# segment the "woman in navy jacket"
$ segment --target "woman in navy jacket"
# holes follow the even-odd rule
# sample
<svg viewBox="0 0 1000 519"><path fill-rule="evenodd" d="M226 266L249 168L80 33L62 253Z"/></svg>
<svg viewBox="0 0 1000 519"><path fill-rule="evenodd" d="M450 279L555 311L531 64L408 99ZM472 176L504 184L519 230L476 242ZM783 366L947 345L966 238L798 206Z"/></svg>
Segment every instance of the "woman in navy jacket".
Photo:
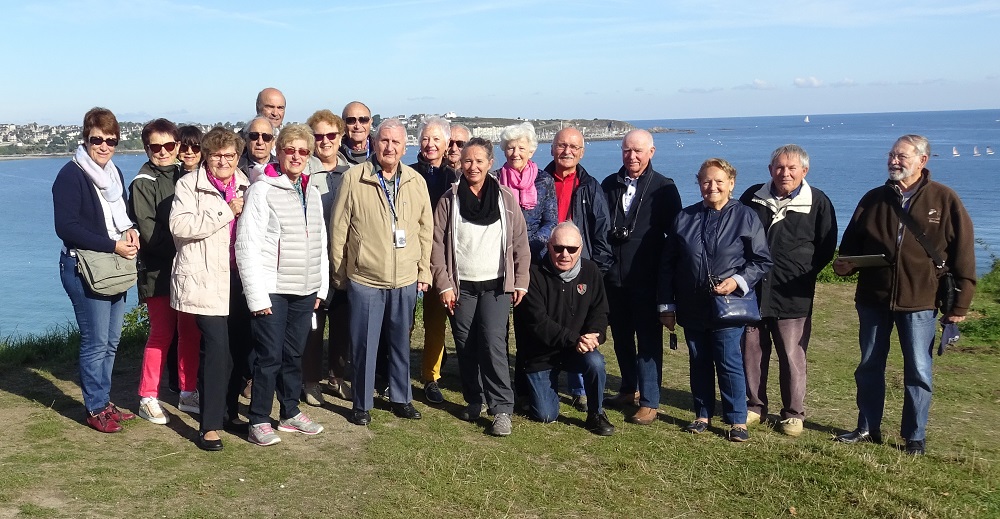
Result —
<svg viewBox="0 0 1000 519"><path fill-rule="evenodd" d="M684 429L693 433L705 432L715 407L714 367L718 374L724 421L731 426L728 436L731 441L741 442L749 439L746 427L747 412L745 378L740 347L743 327L715 322L711 298L732 293L739 295L749 292L770 268L771 260L762 225L754 212L731 197L735 185L736 169L724 159L713 158L703 162L697 177L704 202L684 208L675 220L664 250L659 280L660 321L672 331L677 323L683 327L690 354L690 381L696 419Z"/></svg>

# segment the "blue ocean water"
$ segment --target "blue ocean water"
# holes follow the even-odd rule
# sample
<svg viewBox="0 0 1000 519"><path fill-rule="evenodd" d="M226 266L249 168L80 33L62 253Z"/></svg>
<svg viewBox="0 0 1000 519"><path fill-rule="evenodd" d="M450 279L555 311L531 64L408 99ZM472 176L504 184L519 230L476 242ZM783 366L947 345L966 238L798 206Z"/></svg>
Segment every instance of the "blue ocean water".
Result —
<svg viewBox="0 0 1000 519"><path fill-rule="evenodd" d="M988 186L1000 180L1000 155L986 155L986 146L1000 151L1000 110L830 115L809 114L810 122L805 124L803 116L630 121L640 128L662 127L690 131L694 133L656 133L655 169L676 181L685 206L700 199L694 177L701 162L710 157L724 157L738 168L736 195L752 184L768 180L767 167L772 149L791 142L803 146L812 158L807 180L827 193L836 208L842 231L862 194L886 179L886 154L897 137L910 132L929 137L934 155L928 165L934 179L951 186L962 198L973 219L980 244L976 251L979 274L987 272L995 255L1000 255L1000 213L995 209L996 197ZM71 306L58 278L58 256L61 245L53 230L51 183L68 158L53 158L0 161L0 180L8 187L0 191L0 203L4 224L0 226L0 337L41 333L57 327L75 324ZM588 142L582 164L592 174L601 180L621 167L619 142ZM130 181L145 160L145 155L115 155L114 160ZM551 160L548 144L542 143L534 159L543 166ZM410 147L404 162L413 163L417 149ZM127 295L131 306L138 300L134 290ZM980 148L981 156L973 157L973 146ZM960 157L952 157L952 148L958 149Z"/></svg>

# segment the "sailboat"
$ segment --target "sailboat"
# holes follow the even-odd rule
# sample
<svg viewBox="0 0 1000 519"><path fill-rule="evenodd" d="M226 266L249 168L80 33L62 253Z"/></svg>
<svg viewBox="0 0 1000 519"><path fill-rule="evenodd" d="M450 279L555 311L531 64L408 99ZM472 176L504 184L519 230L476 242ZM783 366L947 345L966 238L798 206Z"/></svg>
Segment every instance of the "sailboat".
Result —
<svg viewBox="0 0 1000 519"><path fill-rule="evenodd" d="M804 123L809 123L810 121L808 114L804 119Z"/></svg>
<svg viewBox="0 0 1000 519"><path fill-rule="evenodd" d="M953 157L959 157L960 155L957 149L957 147L953 147L952 154Z"/></svg>
<svg viewBox="0 0 1000 519"><path fill-rule="evenodd" d="M981 154L978 149L978 146L974 146L973 155L974 156L979 157L977 156L981 156Z"/></svg>
<svg viewBox="0 0 1000 519"><path fill-rule="evenodd" d="M989 146L987 146L986 149L986 154L988 155L992 155L994 154L994 150Z"/></svg>

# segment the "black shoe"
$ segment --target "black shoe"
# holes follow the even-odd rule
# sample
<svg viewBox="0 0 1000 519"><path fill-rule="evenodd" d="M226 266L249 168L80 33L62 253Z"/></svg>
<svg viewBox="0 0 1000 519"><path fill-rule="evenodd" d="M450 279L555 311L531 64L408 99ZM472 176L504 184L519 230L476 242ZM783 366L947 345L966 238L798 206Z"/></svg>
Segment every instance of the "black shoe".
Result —
<svg viewBox="0 0 1000 519"><path fill-rule="evenodd" d="M743 427L737 427L733 426L735 427L731 427L727 434L728 441L740 443L745 442L749 440L749 435L747 429Z"/></svg>
<svg viewBox="0 0 1000 519"><path fill-rule="evenodd" d="M223 430L232 434L237 435L247 435L249 432L249 423L241 420L231 421L233 420L226 420L223 424Z"/></svg>
<svg viewBox="0 0 1000 519"><path fill-rule="evenodd" d="M606 415L602 410L601 412L588 415L585 426L588 431L600 436L611 436L615 431L615 427L611 424Z"/></svg>
<svg viewBox="0 0 1000 519"><path fill-rule="evenodd" d="M439 404L444 402L444 398L436 381L425 383L424 389L425 397L428 402L434 404Z"/></svg>
<svg viewBox="0 0 1000 519"><path fill-rule="evenodd" d="M910 455L925 455L925 440L906 440L906 453Z"/></svg>
<svg viewBox="0 0 1000 519"><path fill-rule="evenodd" d="M369 425L371 421L371 417L369 412L364 410L354 409L349 417L349 421L354 424L361 426L365 426Z"/></svg>
<svg viewBox="0 0 1000 519"><path fill-rule="evenodd" d="M468 422L474 422L479 419L483 411L483 404L479 403L474 404L469 404L459 412L458 417L461 420Z"/></svg>
<svg viewBox="0 0 1000 519"><path fill-rule="evenodd" d="M577 395L572 398L572 405L577 411L586 413L588 410L588 400L586 395Z"/></svg>
<svg viewBox="0 0 1000 519"><path fill-rule="evenodd" d="M408 419L419 420L422 416L420 412L410 403L403 404L399 403L392 403L392 412L398 417Z"/></svg>
<svg viewBox="0 0 1000 519"><path fill-rule="evenodd" d="M204 433L200 433L196 441L198 447L203 450L208 451L214 452L223 450L223 444L221 438L213 440L209 440L204 438Z"/></svg>
<svg viewBox="0 0 1000 519"><path fill-rule="evenodd" d="M685 426L683 430L690 433L695 434L699 434L705 432L709 426L709 422L705 421L696 420Z"/></svg>
<svg viewBox="0 0 1000 519"><path fill-rule="evenodd" d="M857 429L851 432L839 435L833 441L850 444L861 443L873 443L880 444L883 442L879 431L872 431L861 429Z"/></svg>

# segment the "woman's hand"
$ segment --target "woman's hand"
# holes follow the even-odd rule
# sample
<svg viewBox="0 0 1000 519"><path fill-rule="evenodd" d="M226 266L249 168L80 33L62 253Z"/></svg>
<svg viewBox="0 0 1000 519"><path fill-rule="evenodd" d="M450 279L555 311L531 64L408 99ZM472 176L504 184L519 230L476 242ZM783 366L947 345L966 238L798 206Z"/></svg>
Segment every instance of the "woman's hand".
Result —
<svg viewBox="0 0 1000 519"><path fill-rule="evenodd" d="M716 285L714 288L714 293L718 295L728 295L735 291L739 286L735 279L729 277Z"/></svg>
<svg viewBox="0 0 1000 519"><path fill-rule="evenodd" d="M661 312L659 317L661 324L671 331L675 331L676 321L676 316L675 312L671 311Z"/></svg>
<svg viewBox="0 0 1000 519"><path fill-rule="evenodd" d="M128 238L128 232L120 240L116 241L114 252L124 258L130 260L135 259L138 251L138 244L137 240L133 245Z"/></svg>
<svg viewBox="0 0 1000 519"><path fill-rule="evenodd" d="M516 307L522 300L526 292L521 290L515 289L512 294L512 304Z"/></svg>
<svg viewBox="0 0 1000 519"><path fill-rule="evenodd" d="M272 311L270 307L269 307L262 310L253 312L254 317L255 316L260 316L271 315Z"/></svg>
<svg viewBox="0 0 1000 519"><path fill-rule="evenodd" d="M233 198L228 204L235 217L239 217L242 212L244 204L244 198Z"/></svg>
<svg viewBox="0 0 1000 519"><path fill-rule="evenodd" d="M454 290L448 290L440 294L440 299L442 303L449 315L454 315L454 309L456 305L457 298Z"/></svg>

